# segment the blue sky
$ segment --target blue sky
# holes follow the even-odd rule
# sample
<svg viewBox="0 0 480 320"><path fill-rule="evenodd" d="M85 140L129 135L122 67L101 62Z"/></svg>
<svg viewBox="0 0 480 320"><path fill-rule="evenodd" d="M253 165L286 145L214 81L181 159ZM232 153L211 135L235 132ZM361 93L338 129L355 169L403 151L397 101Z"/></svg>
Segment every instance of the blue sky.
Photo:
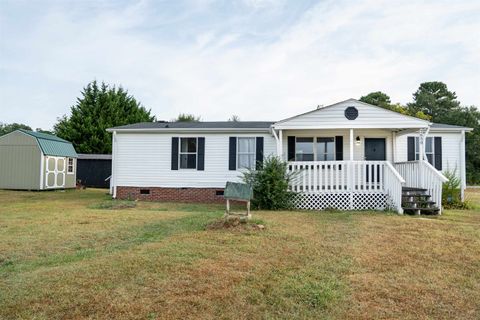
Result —
<svg viewBox="0 0 480 320"><path fill-rule="evenodd" d="M176 1L0 1L0 122L23 122L34 128L50 129L59 117L68 113L83 87L94 79L125 87L160 119L170 120L182 112L193 113L205 120L226 120L234 114L245 120L279 120L314 108L379 90L388 93L394 102L407 103L422 81L442 80L456 93L463 104L480 106L480 1L291 1L261 0L227 1L202 0Z"/></svg>

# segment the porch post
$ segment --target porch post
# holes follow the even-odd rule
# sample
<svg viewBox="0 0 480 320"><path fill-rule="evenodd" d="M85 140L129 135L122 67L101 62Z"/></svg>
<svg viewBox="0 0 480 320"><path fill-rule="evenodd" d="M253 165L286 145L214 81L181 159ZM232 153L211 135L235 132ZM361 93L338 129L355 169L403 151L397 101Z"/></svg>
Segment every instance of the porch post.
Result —
<svg viewBox="0 0 480 320"><path fill-rule="evenodd" d="M426 137L425 133L422 128L421 130L420 128L419 143L419 168L420 172L418 173L419 175L419 184L421 184L415 187L419 187L423 188L424 186L424 181L423 176L424 172L425 149L425 143Z"/></svg>
<svg viewBox="0 0 480 320"><path fill-rule="evenodd" d="M353 160L354 151L354 147L353 143L354 139L354 130L352 129L350 129L350 159L348 160L353 161L354 159Z"/></svg>
<svg viewBox="0 0 480 320"><path fill-rule="evenodd" d="M353 193L355 188L354 187L354 173L355 175L353 161L354 147L353 143L354 139L354 131L352 127L350 130L350 156L348 166L349 177L348 181L349 199L349 209L353 211Z"/></svg>
<svg viewBox="0 0 480 320"><path fill-rule="evenodd" d="M394 164L396 160L396 132L394 131L392 131L392 161L390 161Z"/></svg>
<svg viewBox="0 0 480 320"><path fill-rule="evenodd" d="M279 138L277 144L278 142L277 148L277 152L279 156L282 161L284 160L283 153L283 130L280 129L279 132Z"/></svg>

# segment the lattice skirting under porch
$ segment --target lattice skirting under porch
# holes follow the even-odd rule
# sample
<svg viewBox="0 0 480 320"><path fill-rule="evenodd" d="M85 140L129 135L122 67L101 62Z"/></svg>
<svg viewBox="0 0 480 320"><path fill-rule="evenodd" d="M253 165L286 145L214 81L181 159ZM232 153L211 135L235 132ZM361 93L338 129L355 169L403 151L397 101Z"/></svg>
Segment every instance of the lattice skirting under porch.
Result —
<svg viewBox="0 0 480 320"><path fill-rule="evenodd" d="M353 193L351 196L348 192L343 193L339 192L334 192L332 193L299 193L296 198L294 203L296 208L300 209L315 210L335 209L342 210L385 210L391 207L391 201L387 194L380 192Z"/></svg>

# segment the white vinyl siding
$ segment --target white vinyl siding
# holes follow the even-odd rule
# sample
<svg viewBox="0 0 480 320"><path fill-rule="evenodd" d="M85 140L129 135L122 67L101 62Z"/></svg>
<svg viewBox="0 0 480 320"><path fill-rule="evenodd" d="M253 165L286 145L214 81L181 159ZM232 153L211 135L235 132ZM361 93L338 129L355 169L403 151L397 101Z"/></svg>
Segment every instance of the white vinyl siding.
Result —
<svg viewBox="0 0 480 320"><path fill-rule="evenodd" d="M456 170L458 176L460 173L460 166L461 134L458 132L440 132L432 129L428 137L442 137L442 172L451 171ZM418 134L410 134L397 137L397 145L396 143L397 155L396 162L402 162L407 161L407 150L407 136L413 136L418 137ZM434 149L434 143L432 140L432 145Z"/></svg>
<svg viewBox="0 0 480 320"><path fill-rule="evenodd" d="M115 150L115 185L120 186L157 187L181 187L224 188L227 181L241 182L241 172L237 170L229 170L229 136L244 137L264 137L264 151L265 157L275 153L276 149L275 139L269 134L265 133L244 134L236 132L228 133L202 133L201 137L205 137L205 167L204 171L190 170L171 170L171 149L172 137L192 137L192 134L164 133L121 133L117 132Z"/></svg>
<svg viewBox="0 0 480 320"><path fill-rule="evenodd" d="M384 109L356 101L355 100L342 102L331 106L326 107L282 121L274 125L275 128L290 129L312 129L321 128L325 129L346 128L413 128L428 127L428 122ZM348 120L344 114L346 108L352 106L358 109L359 116L354 120Z"/></svg>

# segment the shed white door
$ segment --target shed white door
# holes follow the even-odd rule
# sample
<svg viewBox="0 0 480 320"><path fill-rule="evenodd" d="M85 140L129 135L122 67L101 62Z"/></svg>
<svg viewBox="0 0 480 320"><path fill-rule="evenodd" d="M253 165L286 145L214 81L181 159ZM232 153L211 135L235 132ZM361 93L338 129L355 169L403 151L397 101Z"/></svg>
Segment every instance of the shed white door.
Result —
<svg viewBox="0 0 480 320"><path fill-rule="evenodd" d="M62 157L57 157L48 156L46 159L46 188L63 188L65 185L66 163L66 159Z"/></svg>

